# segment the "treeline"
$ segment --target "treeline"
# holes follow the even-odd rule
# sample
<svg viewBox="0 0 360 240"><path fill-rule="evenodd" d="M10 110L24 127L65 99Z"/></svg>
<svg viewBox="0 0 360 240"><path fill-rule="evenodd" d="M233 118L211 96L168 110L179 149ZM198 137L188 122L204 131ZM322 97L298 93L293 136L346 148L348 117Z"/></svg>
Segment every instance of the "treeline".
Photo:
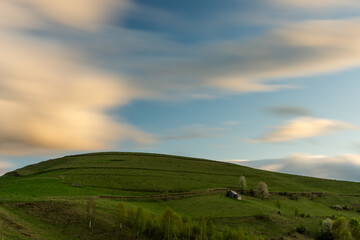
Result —
<svg viewBox="0 0 360 240"><path fill-rule="evenodd" d="M200 217L199 219L185 218L180 217L179 215L170 209L168 209L160 216L154 215L140 207L137 208L133 207L127 209L123 203L118 203L118 215L119 227L122 232L126 228L131 230L135 238L147 237L152 239L175 240L263 240L262 236L256 236L245 231L242 228L234 229L227 227L222 231L216 230L211 220Z"/></svg>
<svg viewBox="0 0 360 240"><path fill-rule="evenodd" d="M320 233L318 239L321 240L360 240L360 223L359 219L353 218L349 220L348 220L344 217L340 217L335 220L334 221L329 218L325 220L324 219L321 223Z"/></svg>

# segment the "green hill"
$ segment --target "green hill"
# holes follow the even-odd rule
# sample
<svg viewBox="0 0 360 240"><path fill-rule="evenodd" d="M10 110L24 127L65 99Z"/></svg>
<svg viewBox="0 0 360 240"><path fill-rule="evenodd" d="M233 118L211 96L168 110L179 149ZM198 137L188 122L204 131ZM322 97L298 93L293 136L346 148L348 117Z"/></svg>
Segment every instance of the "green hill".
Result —
<svg viewBox="0 0 360 240"><path fill-rule="evenodd" d="M302 238L314 238L318 232L320 220L330 217L344 216L348 218L355 217L359 218L360 183L328 180L263 171L228 163L176 156L140 153L112 153L97 153L69 156L27 166L9 173L0 178L0 239L133 239L130 229L120 231L118 225L117 204L124 201L126 208L141 207L158 217L169 207L184 218L189 217L196 219L202 216L212 220L217 230L222 231L226 225L235 228L241 227L249 232L269 238L294 238L300 236L293 230L302 224L309 229ZM246 176L248 191L243 196L243 200L238 201L225 196L227 189L238 189L239 176ZM255 189L260 180L267 184L271 193L269 199L262 200L252 195L250 189ZM96 214L93 227L89 231L85 207L88 199L93 199L96 205ZM348 210L334 210L329 207L339 204ZM143 234L136 239L153 239ZM301 216L294 216L295 209L299 209ZM276 203L281 201L280 212Z"/></svg>

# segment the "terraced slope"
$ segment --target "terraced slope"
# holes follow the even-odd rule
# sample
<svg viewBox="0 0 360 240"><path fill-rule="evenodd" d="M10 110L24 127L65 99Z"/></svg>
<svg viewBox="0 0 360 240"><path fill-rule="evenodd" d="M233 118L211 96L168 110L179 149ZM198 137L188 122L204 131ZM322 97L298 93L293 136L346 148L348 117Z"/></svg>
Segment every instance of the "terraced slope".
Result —
<svg viewBox="0 0 360 240"><path fill-rule="evenodd" d="M124 201L127 207L142 207L159 216L168 206L184 217L203 217L211 218L220 230L226 225L236 227L241 226L248 230L272 238L284 236L291 237L290 233L301 223L309 228L308 236L314 236L318 230L318 221L328 216L359 217L360 183L328 180L269 172L227 163L191 158L156 154L136 153L114 153L97 153L63 157L28 166L9 173L0 178L0 235L5 239L40 239L46 235L45 239L89 239L90 234L87 230L84 218L84 205L89 198L95 199L98 210L97 218L101 220L95 233L91 233L93 239L118 239L116 231L116 207L119 201ZM262 200L249 195L243 196L243 201L237 201L224 196L226 189L237 189L239 176L246 176L249 189L255 189L259 181L266 182L272 194L269 200ZM329 208L336 204L349 206L350 210L338 211ZM293 216L296 208L309 217L303 218ZM281 214L279 214L275 202L281 200ZM58 215L54 218L53 213Z"/></svg>

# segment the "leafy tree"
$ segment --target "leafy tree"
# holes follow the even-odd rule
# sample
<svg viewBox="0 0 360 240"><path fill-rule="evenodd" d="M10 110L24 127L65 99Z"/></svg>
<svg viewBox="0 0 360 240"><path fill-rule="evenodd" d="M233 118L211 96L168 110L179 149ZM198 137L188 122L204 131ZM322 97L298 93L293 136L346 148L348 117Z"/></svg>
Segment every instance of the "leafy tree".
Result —
<svg viewBox="0 0 360 240"><path fill-rule="evenodd" d="M247 185L246 178L244 176L240 176L239 179L239 186L242 193L244 193L245 189L246 191Z"/></svg>
<svg viewBox="0 0 360 240"><path fill-rule="evenodd" d="M277 207L279 212L280 212L282 204L280 199L277 199L276 202L276 207Z"/></svg>
<svg viewBox="0 0 360 240"><path fill-rule="evenodd" d="M171 209L166 209L162 217L162 227L165 234L164 235L164 239L170 239L171 223L171 218L173 213Z"/></svg>
<svg viewBox="0 0 360 240"><path fill-rule="evenodd" d="M119 226L121 230L123 227L123 223L125 219L126 210L125 207L124 203L120 202L117 207L118 212L119 216L119 219L120 224Z"/></svg>
<svg viewBox="0 0 360 240"><path fill-rule="evenodd" d="M95 217L95 212L96 206L94 200L91 199L87 201L86 210L87 218L89 221L89 229L93 228L92 227L92 223Z"/></svg>
<svg viewBox="0 0 360 240"><path fill-rule="evenodd" d="M146 215L142 207L138 207L136 211L134 221L134 229L136 233L136 237L137 237L144 231L147 218L146 219Z"/></svg>
<svg viewBox="0 0 360 240"><path fill-rule="evenodd" d="M207 237L207 227L206 222L203 216L201 216L198 222L198 224L200 231L200 238L201 240L205 240L209 239Z"/></svg>
<svg viewBox="0 0 360 240"><path fill-rule="evenodd" d="M135 223L135 219L136 213L137 211L135 207L131 207L130 209L127 209L126 213L127 217L127 221L130 227L133 227Z"/></svg>
<svg viewBox="0 0 360 240"><path fill-rule="evenodd" d="M258 182L260 183L258 184L256 190L256 194L262 199L264 199L268 197L269 195L268 188L266 184L267 183L262 182Z"/></svg>
<svg viewBox="0 0 360 240"><path fill-rule="evenodd" d="M351 220L350 218L349 224L350 230L354 239L359 240L360 240L360 223L358 219L354 218L352 218Z"/></svg>
<svg viewBox="0 0 360 240"><path fill-rule="evenodd" d="M213 221L212 223L211 219L207 219L206 223L207 231L207 235L209 239L213 239L211 238L215 235L215 231Z"/></svg>
<svg viewBox="0 0 360 240"><path fill-rule="evenodd" d="M332 229L332 232L335 240L351 240L352 238L351 234L348 227L348 222L346 218L344 217L340 217L334 221Z"/></svg>

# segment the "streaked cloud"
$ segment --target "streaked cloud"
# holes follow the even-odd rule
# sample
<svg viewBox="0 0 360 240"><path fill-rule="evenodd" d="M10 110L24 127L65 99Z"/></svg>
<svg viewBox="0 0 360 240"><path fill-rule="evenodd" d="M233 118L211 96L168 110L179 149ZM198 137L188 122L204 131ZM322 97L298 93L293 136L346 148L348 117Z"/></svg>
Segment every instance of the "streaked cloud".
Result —
<svg viewBox="0 0 360 240"><path fill-rule="evenodd" d="M219 134L227 130L223 129L225 128L211 127L210 127L206 125L199 124L197 125L191 125L182 127L182 128L170 131L168 134L164 134L166 135L160 138L163 140L186 140L193 139L208 138L215 137Z"/></svg>
<svg viewBox="0 0 360 240"><path fill-rule="evenodd" d="M277 4L281 6L296 8L298 9L301 8L308 10L315 11L313 10L321 11L325 11L330 9L349 8L360 7L360 5L359 1L355 0L319 0L315 1L307 0L293 0L289 1L285 0L272 0L272 2Z"/></svg>
<svg viewBox="0 0 360 240"><path fill-rule="evenodd" d="M338 131L347 130L356 130L357 127L347 123L335 120L323 119L319 118L307 117L300 117L286 122L281 126L274 127L274 130L264 136L254 140L250 141L255 143L272 142L282 142L294 140L296 139L307 138L318 136L328 135L334 133Z"/></svg>
<svg viewBox="0 0 360 240"><path fill-rule="evenodd" d="M360 49L357 44L360 39L360 35L357 30L360 26L360 19L354 18L342 20L312 20L286 24L255 37L248 39L221 41L206 43L199 46L185 45L173 42L165 38L155 38L151 35L145 38L150 40L145 43L140 42L139 48L125 52L122 56L128 59L116 59L121 63L126 62L128 69L138 73L135 80L142 84L152 83L149 88L169 97L189 98L198 94L215 95L274 91L282 89L297 88L289 79L290 78L335 72L360 66ZM132 53L133 51L138 54L135 58Z"/></svg>
<svg viewBox="0 0 360 240"><path fill-rule="evenodd" d="M93 30L99 27L103 23L109 20L116 12L117 16L121 11L130 7L130 2L126 0L82 0L72 1L68 0L58 1L36 0L2 0L0 3L0 14L9 18L1 18L5 21L0 20L0 24L10 26L39 28L48 27L55 23L67 27L76 28L84 30Z"/></svg>
<svg viewBox="0 0 360 240"><path fill-rule="evenodd" d="M236 121L223 121L222 124L228 126L236 126L240 124L242 122Z"/></svg>
<svg viewBox="0 0 360 240"><path fill-rule="evenodd" d="M193 44L184 44L160 33L131 29L118 25L104 24L112 22L112 17L119 18L127 9L137 7L131 1L119 0L80 0L76 1L20 0L0 0L0 51L4 57L0 58L0 105L2 112L0 131L0 153L15 154L20 148L27 152L43 150L91 150L107 148L118 141L133 141L141 143L154 143L156 138L123 120L115 121L108 113L111 108L123 106L139 99L184 99L207 98L230 94L273 91L295 87L289 78L332 72L359 66L360 52L359 44L360 19L303 21L298 23L283 24L281 28L271 29L250 39L211 40ZM300 120L278 128L258 141L282 141L325 134L340 129L351 129L350 125L338 122L317 124L318 130L310 129L309 122L318 123L320 119ZM222 129L201 127L197 129L184 129L170 134L162 139L190 139L216 136ZM291 133L292 124L300 124L308 133ZM180 15L175 17L173 21L181 21ZM168 12L163 12L163 17L167 17Z"/></svg>
<svg viewBox="0 0 360 240"><path fill-rule="evenodd" d="M290 156L282 159L262 160L240 162L239 164L266 170L279 172L323 178L342 180L360 181L359 173L360 169L360 155L356 154L347 154L336 156L315 155L303 154L294 154Z"/></svg>
<svg viewBox="0 0 360 240"><path fill-rule="evenodd" d="M307 110L303 108L296 106L278 106L276 107L272 107L267 109L270 113L274 114L274 115L287 117L292 116L308 116L312 114Z"/></svg>
<svg viewBox="0 0 360 240"><path fill-rule="evenodd" d="M109 16L109 12L115 10L114 6L126 2L113 0L99 1L95 0L63 1L22 0L12 1L1 0L0 5L5 7L0 9L8 14L11 21L0 21L0 51L3 57L0 58L0 107L2 114L0 121L0 154L17 155L54 151L96 150L113 148L115 142L126 141L132 141L144 144L154 143L154 138L149 134L145 133L128 123L115 121L106 112L116 106L122 106L147 94L143 91L132 85L128 79L118 74L113 74L96 67L88 60L85 53L59 43L48 37L38 37L33 34L28 34L26 30L42 28L43 30L57 28L59 24L69 27L79 28L85 31L89 30L93 31L94 24L101 25Z"/></svg>

